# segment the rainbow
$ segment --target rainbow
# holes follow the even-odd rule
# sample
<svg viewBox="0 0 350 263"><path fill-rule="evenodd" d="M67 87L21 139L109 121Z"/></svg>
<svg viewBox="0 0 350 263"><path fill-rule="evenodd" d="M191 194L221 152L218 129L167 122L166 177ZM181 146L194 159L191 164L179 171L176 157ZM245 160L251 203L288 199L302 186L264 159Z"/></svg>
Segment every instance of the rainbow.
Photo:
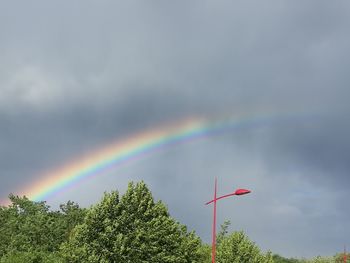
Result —
<svg viewBox="0 0 350 263"><path fill-rule="evenodd" d="M92 153L73 161L69 164L51 172L47 172L43 177L45 180L38 181L23 192L31 199L35 201L43 200L61 191L70 186L90 177L95 176L108 168L117 167L128 162L138 159L145 155L163 148L172 145L206 134L205 122L200 119L193 118L174 124L166 125L131 136L128 138L119 140L97 150Z"/></svg>
<svg viewBox="0 0 350 263"><path fill-rule="evenodd" d="M68 164L58 169L44 173L36 182L26 187L20 192L31 200L38 201L45 200L86 179L99 174L103 171L107 169L115 168L121 165L141 158L144 156L178 144L213 135L217 133L224 132L228 129L253 125L260 123L265 123L267 117L249 115L249 117L243 116L233 119L222 119L218 121L209 121L203 118L190 118L173 124L161 126L156 128L133 135L128 138L116 141L91 153L72 161ZM268 120L272 117L268 115Z"/></svg>

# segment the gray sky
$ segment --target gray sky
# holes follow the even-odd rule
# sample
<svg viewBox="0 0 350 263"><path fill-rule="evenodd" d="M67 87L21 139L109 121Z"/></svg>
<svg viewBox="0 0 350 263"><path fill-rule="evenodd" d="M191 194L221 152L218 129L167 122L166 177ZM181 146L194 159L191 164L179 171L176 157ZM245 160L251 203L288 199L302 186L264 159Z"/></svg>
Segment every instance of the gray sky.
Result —
<svg viewBox="0 0 350 263"><path fill-rule="evenodd" d="M345 1L125 1L37 1L1 1L0 8L0 195L2 199L39 179L43 171L52 170L111 142L165 123L175 122L190 116L229 116L273 113L280 120L268 119L259 125L250 125L222 134L175 147L130 164L99 175L49 200L48 204L54 207L70 199L86 206L97 202L105 191L119 189L122 193L130 180L145 180L156 197L167 204L172 215L198 233L206 243L210 241L211 208L203 205L212 195L214 176L219 177L219 192L224 195L237 187L250 188L254 192L250 195L220 202L218 210L219 224L228 219L232 221L231 230L242 229L261 247L286 256L303 256L330 255L340 251L345 243L350 246L349 210L345 203L349 198L350 146L349 99L350 37L350 3ZM296 117L288 120L290 113Z"/></svg>

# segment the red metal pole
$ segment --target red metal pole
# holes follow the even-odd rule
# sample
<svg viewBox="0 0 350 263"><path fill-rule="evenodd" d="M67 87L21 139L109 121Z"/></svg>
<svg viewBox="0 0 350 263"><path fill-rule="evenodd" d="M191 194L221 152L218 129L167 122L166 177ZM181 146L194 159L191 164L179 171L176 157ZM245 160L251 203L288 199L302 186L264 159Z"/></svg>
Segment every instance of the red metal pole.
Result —
<svg viewBox="0 0 350 263"><path fill-rule="evenodd" d="M213 217L212 236L212 263L215 263L216 251L216 211L217 201L224 198L235 195L244 195L249 193L252 191L245 189L238 189L233 193L218 197L217 196L217 178L215 178L214 199L206 203L206 205L213 203L214 207L213 208Z"/></svg>
<svg viewBox="0 0 350 263"><path fill-rule="evenodd" d="M215 263L216 249L216 206L217 198L216 200L217 194L217 178L215 178L215 182L214 197L214 201L213 222L212 239L212 263Z"/></svg>
<svg viewBox="0 0 350 263"><path fill-rule="evenodd" d="M343 257L344 263L348 262L347 261L346 247L344 244L344 253Z"/></svg>

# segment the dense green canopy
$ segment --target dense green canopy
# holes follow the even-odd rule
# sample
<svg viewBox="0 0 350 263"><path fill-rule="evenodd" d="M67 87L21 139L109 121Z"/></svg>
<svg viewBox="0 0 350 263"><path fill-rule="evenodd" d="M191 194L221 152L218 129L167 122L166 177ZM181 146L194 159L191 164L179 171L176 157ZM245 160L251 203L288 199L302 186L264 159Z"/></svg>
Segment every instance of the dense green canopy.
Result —
<svg viewBox="0 0 350 263"><path fill-rule="evenodd" d="M161 201L155 202L150 191L144 182L130 183L125 194L120 196L118 192L105 193L101 201L88 209L82 209L75 203L70 201L60 206L60 211L53 211L43 202L34 202L25 197L10 195L11 206L0 206L0 263L104 263L123 262L144 263L148 262L157 263L211 263L211 247L207 244L203 244L198 236L193 232L189 232L186 227L171 217L166 207ZM217 263L314 263L343 262L341 253L329 258L319 257L310 260L302 259L288 259L278 255L272 256L270 252L265 253L242 232L228 233L229 222L224 222L217 237Z"/></svg>
<svg viewBox="0 0 350 263"><path fill-rule="evenodd" d="M69 237L71 231L77 224L81 223L86 213L86 209L81 209L78 205L72 202L62 205L60 211L50 211L48 206L43 202L34 202L29 200L25 197L21 197L10 195L11 206L5 207L0 207L0 255L1 263L6 262L57 262L60 245Z"/></svg>
<svg viewBox="0 0 350 263"><path fill-rule="evenodd" d="M80 225L75 228L70 239L63 246L63 253L68 262L144 262L165 263L200 262L200 254L201 240L193 233L188 233L185 226L183 226L171 218L164 204L160 202L154 202L151 193L143 182L134 185L130 183L127 192L120 198L117 191L105 195L101 202L89 210L83 224Z"/></svg>

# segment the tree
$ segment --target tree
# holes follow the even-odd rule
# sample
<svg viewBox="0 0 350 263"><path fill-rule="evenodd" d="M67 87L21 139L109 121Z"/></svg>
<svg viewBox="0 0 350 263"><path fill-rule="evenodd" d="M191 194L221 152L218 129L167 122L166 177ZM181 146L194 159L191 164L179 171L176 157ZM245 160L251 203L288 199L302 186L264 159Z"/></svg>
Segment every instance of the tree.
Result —
<svg viewBox="0 0 350 263"><path fill-rule="evenodd" d="M200 249L200 260L197 262L206 263L211 263L211 257L212 247L210 245L206 244L202 244L201 248Z"/></svg>
<svg viewBox="0 0 350 263"><path fill-rule="evenodd" d="M63 242L64 241L68 240L70 235L72 231L75 226L82 223L87 212L87 209L82 208L81 209L77 203L70 201L69 201L65 204L61 204L60 206L62 222L61 226L63 227L65 233Z"/></svg>
<svg viewBox="0 0 350 263"><path fill-rule="evenodd" d="M273 263L272 255L269 252L265 254L262 253L257 245L249 240L247 236L242 232L234 232L228 236L223 237L218 245L217 249L216 260L219 263Z"/></svg>
<svg viewBox="0 0 350 263"><path fill-rule="evenodd" d="M85 214L85 210L80 208L74 203L69 201L66 205L61 205L62 212L58 211L50 211L45 202L34 202L25 197L16 196L11 194L9 197L11 204L7 207L0 206L0 262L58 262L58 253L60 245L67 239L72 228L81 222Z"/></svg>
<svg viewBox="0 0 350 263"><path fill-rule="evenodd" d="M216 244L218 245L223 241L226 236L227 236L229 227L231 224L230 220L225 220L223 224L221 225L220 226L220 230L216 237Z"/></svg>
<svg viewBox="0 0 350 263"><path fill-rule="evenodd" d="M316 257L310 262L315 263L330 263L334 262L334 260L330 258L326 257L316 256L318 257Z"/></svg>
<svg viewBox="0 0 350 263"><path fill-rule="evenodd" d="M343 263L344 261L344 253L337 253L333 258L335 263ZM346 253L346 262L350 262L350 254Z"/></svg>
<svg viewBox="0 0 350 263"><path fill-rule="evenodd" d="M12 251L5 255L0 259L0 263L28 263L30 262L35 263L63 263L63 262L58 252L51 252L36 250L37 251L24 252Z"/></svg>
<svg viewBox="0 0 350 263"><path fill-rule="evenodd" d="M304 261L293 258L285 258L277 254L274 254L273 257L274 263L297 263L306 262Z"/></svg>
<svg viewBox="0 0 350 263"><path fill-rule="evenodd" d="M0 238L1 256L7 253L16 251L20 252L33 250L39 248L42 250L50 251L58 249L59 244L55 244L55 236L51 230L54 230L52 219L48 213L48 206L43 202L31 202L28 198L11 195L9 197L12 204L8 207L1 207L1 215Z"/></svg>
<svg viewBox="0 0 350 263"><path fill-rule="evenodd" d="M164 263L175 263L200 262L201 258L201 243L199 238L192 232L188 232L185 226L181 225L170 216L165 205L161 202L155 202L150 191L144 183L141 182L136 184L130 183L125 194L120 199L118 191L114 191L105 194L101 202L96 205L89 210L84 220L84 224L79 225L74 228L70 239L62 247L62 254L67 262L130 262L139 263L143 262Z"/></svg>

